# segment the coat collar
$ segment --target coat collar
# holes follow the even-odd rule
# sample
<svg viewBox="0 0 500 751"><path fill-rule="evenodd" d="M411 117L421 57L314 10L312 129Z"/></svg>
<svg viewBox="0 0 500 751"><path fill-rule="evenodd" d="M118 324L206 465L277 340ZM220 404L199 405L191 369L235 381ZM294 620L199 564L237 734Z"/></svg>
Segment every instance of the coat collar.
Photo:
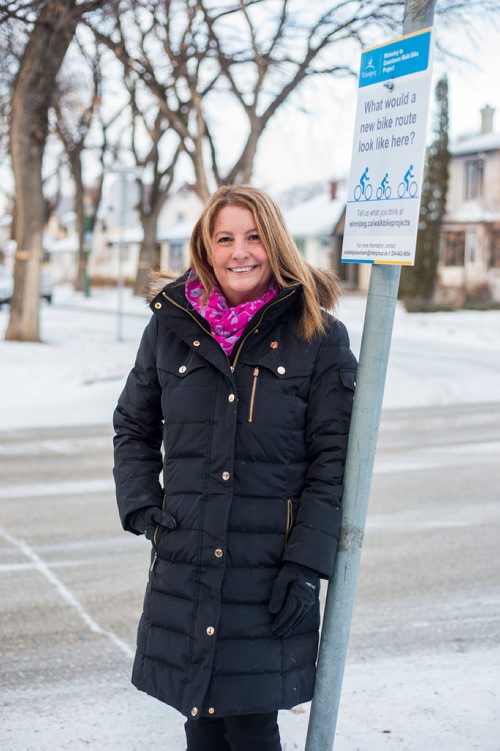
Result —
<svg viewBox="0 0 500 751"><path fill-rule="evenodd" d="M211 335L208 322L200 315L194 309L185 296L185 285L189 271L165 287L150 301L150 308L158 317L159 321L166 320L180 338L212 364L227 375L231 374L231 362L236 361L248 350L248 345L254 343L251 337L256 336L255 345L269 339L269 333L277 322L292 305L297 305L301 289L300 284L294 284L279 291L278 295L261 308L248 324L234 349L231 360L226 356L220 346ZM273 363L280 361L279 342L276 350L269 345L269 351L265 353Z"/></svg>

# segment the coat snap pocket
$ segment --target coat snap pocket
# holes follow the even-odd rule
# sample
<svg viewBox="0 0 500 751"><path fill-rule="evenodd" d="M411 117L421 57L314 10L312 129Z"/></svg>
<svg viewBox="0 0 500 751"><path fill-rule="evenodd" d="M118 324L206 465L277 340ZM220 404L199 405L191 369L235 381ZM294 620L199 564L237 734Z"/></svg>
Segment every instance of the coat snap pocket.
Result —
<svg viewBox="0 0 500 751"><path fill-rule="evenodd" d="M195 351L187 353L185 357L176 359L167 357L163 353L157 362L157 366L160 376L160 383L164 382L168 373L179 379L183 379L187 377L196 370L207 367L207 361ZM164 373L164 377L162 377L162 370Z"/></svg>
<svg viewBox="0 0 500 751"><path fill-rule="evenodd" d="M354 391L356 386L356 370L340 370L339 374L342 385L349 390Z"/></svg>

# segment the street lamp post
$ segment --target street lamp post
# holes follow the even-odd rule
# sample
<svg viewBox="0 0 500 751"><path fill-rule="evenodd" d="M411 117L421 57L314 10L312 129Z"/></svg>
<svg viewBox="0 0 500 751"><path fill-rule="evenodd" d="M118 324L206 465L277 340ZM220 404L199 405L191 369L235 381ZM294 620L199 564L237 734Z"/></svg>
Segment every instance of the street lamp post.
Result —
<svg viewBox="0 0 500 751"><path fill-rule="evenodd" d="M126 243L126 214L128 202L128 176L140 177L142 174L142 169L135 167L117 167L109 170L109 174L117 174L120 178L119 227L119 234L117 266L117 341L124 341L124 297L125 275Z"/></svg>

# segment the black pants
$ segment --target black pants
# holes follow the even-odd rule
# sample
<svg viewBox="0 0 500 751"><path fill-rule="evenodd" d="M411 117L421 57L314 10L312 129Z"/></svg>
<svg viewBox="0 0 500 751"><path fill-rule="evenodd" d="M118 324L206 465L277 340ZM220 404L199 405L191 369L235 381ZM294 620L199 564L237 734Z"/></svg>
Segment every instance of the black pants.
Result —
<svg viewBox="0 0 500 751"><path fill-rule="evenodd" d="M185 724L187 743L187 751L282 751L277 720L277 711L271 713L247 715L238 715L215 719L207 718L201 718L195 721L188 718Z"/></svg>

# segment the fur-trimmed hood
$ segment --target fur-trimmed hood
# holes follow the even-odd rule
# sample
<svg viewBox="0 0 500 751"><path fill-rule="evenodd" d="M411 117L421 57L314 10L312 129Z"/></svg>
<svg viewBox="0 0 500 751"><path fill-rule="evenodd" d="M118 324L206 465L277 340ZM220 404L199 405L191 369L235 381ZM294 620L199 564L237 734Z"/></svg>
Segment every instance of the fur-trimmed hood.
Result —
<svg viewBox="0 0 500 751"><path fill-rule="evenodd" d="M177 279L179 277L173 272L155 271L150 273L150 277L146 286L144 294L145 299L148 304L164 289L166 285Z"/></svg>

